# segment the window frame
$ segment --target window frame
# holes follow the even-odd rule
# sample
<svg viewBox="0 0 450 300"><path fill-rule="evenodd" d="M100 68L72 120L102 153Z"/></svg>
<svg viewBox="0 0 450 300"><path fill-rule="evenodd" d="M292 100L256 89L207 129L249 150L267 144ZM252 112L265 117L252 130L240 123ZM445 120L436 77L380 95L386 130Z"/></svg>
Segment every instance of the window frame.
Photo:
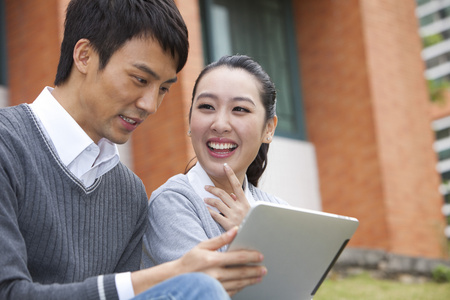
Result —
<svg viewBox="0 0 450 300"><path fill-rule="evenodd" d="M271 0L277 2L282 2L285 23L284 25L286 29L286 44L285 48L290 62L288 72L289 83L291 88L292 100L291 104L294 111L294 123L292 124L295 132L290 132L277 128L275 133L277 136L307 141L307 138L302 98L301 95L301 80L299 70L300 64L298 58L298 53L296 43L295 27L291 0ZM202 24L204 62L207 64L213 61L214 46L213 43L213 29L211 17L212 6L214 0L200 0L200 8ZM257 3L257 1L247 0L250 1Z"/></svg>

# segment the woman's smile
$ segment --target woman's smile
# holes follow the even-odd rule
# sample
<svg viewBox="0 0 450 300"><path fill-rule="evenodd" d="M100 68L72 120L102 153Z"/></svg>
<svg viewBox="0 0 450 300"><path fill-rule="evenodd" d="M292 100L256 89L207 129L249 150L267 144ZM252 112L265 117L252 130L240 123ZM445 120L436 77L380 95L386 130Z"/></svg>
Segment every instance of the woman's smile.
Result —
<svg viewBox="0 0 450 300"><path fill-rule="evenodd" d="M220 139L216 138L217 139L212 139L207 142L207 146L211 155L212 156L216 158L227 158L233 155L238 147L239 146L235 143L231 141L220 141L224 139Z"/></svg>

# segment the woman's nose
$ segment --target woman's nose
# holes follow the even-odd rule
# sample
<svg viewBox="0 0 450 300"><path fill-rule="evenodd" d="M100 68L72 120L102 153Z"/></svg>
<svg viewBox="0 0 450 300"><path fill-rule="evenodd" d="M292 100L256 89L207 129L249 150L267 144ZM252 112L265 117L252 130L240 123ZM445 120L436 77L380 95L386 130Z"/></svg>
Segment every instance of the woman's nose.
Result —
<svg viewBox="0 0 450 300"><path fill-rule="evenodd" d="M212 124L211 129L219 134L227 133L230 132L232 127L231 128L230 118L224 113L219 113L215 116L217 116Z"/></svg>

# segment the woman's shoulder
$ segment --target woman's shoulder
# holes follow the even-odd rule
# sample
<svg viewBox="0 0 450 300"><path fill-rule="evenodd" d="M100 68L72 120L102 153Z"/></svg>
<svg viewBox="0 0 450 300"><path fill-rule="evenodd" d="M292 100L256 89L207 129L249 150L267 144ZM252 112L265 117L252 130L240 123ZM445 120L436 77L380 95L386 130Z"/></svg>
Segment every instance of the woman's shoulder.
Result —
<svg viewBox="0 0 450 300"><path fill-rule="evenodd" d="M170 202L174 201L178 202L183 198L182 203L187 201L193 203L198 201L199 196L195 192L189 182L188 177L184 174L177 174L168 179L165 183L152 192L150 198L150 203L154 202L158 200L166 202L170 199Z"/></svg>
<svg viewBox="0 0 450 300"><path fill-rule="evenodd" d="M193 211L200 216L209 216L209 212L202 198L198 195L190 184L186 175L182 174L177 174L169 179L157 189L151 193L148 205L148 209L154 214L165 213L172 213L175 211L181 212L182 211Z"/></svg>
<svg viewBox="0 0 450 300"><path fill-rule="evenodd" d="M171 177L163 184L155 190L152 193L152 197L160 194L166 192L170 192L170 191L182 193L192 189L191 188L187 177L185 174L178 174Z"/></svg>
<svg viewBox="0 0 450 300"><path fill-rule="evenodd" d="M256 201L263 201L272 203L285 205L289 205L287 202L280 198L264 191L261 189L249 183L249 188L253 196Z"/></svg>

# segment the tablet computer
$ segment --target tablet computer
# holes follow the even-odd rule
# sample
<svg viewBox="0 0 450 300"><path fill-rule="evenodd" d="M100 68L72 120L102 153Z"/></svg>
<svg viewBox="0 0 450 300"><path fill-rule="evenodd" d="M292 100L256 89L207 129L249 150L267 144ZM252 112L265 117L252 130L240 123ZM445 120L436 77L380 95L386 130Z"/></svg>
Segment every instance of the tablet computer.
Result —
<svg viewBox="0 0 450 300"><path fill-rule="evenodd" d="M267 267L268 272L261 283L247 287L232 297L233 300L269 299L298 300L311 300L321 284L356 230L359 223L357 219L350 217L310 210L272 204L259 201L249 212L243 221L235 238L230 244L227 251L243 249L259 250L264 256L263 264Z"/></svg>

